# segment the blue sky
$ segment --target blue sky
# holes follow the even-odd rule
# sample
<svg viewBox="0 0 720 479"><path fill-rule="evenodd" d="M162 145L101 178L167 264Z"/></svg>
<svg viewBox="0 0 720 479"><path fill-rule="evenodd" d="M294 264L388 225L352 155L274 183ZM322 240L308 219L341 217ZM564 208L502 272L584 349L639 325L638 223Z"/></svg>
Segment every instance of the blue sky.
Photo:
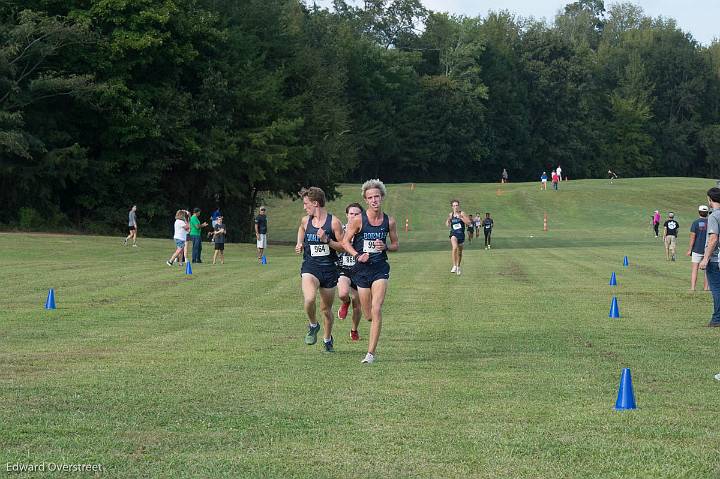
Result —
<svg viewBox="0 0 720 479"><path fill-rule="evenodd" d="M661 16L674 18L681 29L692 34L694 38L704 45L709 45L714 38L720 38L720 0L635 0L630 2L642 7L646 15L654 17ZM551 22L556 13L574 0L422 0L423 4L431 10L442 11L470 16L484 15L490 10L500 10L505 9L525 17L533 16L537 18L545 18ZM330 4L330 0L317 0L318 5L326 6ZM606 0L606 7L612 3L620 3Z"/></svg>

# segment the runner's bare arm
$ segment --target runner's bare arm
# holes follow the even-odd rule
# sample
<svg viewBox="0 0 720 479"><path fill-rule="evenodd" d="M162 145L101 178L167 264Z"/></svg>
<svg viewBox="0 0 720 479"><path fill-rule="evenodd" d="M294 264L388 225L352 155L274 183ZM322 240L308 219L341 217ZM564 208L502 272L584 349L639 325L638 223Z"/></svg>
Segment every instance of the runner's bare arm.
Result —
<svg viewBox="0 0 720 479"><path fill-rule="evenodd" d="M691 256L692 248L694 244L696 236L697 235L693 232L690 232L690 238L688 252L687 250L686 256Z"/></svg>
<svg viewBox="0 0 720 479"><path fill-rule="evenodd" d="M700 262L699 267L701 269L706 269L707 265L714 250L718 241L718 234L708 233L707 238L703 260Z"/></svg>
<svg viewBox="0 0 720 479"><path fill-rule="evenodd" d="M301 220L301 222L298 230L296 246L295 247L295 252L298 253L302 252L304 239L307 223L307 216L304 216Z"/></svg>
<svg viewBox="0 0 720 479"><path fill-rule="evenodd" d="M335 238L337 238L337 241L329 240L328 243L331 248L339 252L344 252L345 250L342 243L343 241L343 236L342 225L339 219L334 215L331 225Z"/></svg>
<svg viewBox="0 0 720 479"><path fill-rule="evenodd" d="M388 251L397 252L399 249L399 242L397 233L396 222L394 217L389 217L389 233L390 243L388 246Z"/></svg>
<svg viewBox="0 0 720 479"><path fill-rule="evenodd" d="M362 222L361 217L356 217L346 226L346 230L342 242L343 249L349 254L361 262L367 261L369 256L366 252L358 256L359 252L354 249L352 245L352 239L360 230L362 226Z"/></svg>

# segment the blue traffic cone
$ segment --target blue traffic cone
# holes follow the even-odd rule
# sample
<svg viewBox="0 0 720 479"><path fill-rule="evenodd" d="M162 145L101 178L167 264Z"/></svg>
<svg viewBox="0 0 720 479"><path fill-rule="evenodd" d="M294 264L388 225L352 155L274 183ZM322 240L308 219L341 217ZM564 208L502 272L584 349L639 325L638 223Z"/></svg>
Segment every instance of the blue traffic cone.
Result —
<svg viewBox="0 0 720 479"><path fill-rule="evenodd" d="M261 264L263 264L263 265L267 264L267 259L265 255L264 254L261 258Z"/></svg>
<svg viewBox="0 0 720 479"><path fill-rule="evenodd" d="M612 272L609 284L611 286L617 286L616 273L614 272Z"/></svg>
<svg viewBox="0 0 720 479"><path fill-rule="evenodd" d="M628 257L624 255L623 266L628 267L629 265Z"/></svg>
<svg viewBox="0 0 720 479"><path fill-rule="evenodd" d="M609 315L609 318L620 318L620 316L617 298L614 295L612 299Z"/></svg>
<svg viewBox="0 0 720 479"><path fill-rule="evenodd" d="M192 275L192 270L191 263L190 261L186 261L186 265L185 274L188 275Z"/></svg>
<svg viewBox="0 0 720 479"><path fill-rule="evenodd" d="M52 288L51 287L48 293L45 305L45 309L49 310L54 309L52 310L56 309L55 296L54 289Z"/></svg>
<svg viewBox="0 0 720 479"><path fill-rule="evenodd" d="M616 403L614 409L617 410L629 410L637 408L635 400L630 369L625 367L622 371L618 393Z"/></svg>

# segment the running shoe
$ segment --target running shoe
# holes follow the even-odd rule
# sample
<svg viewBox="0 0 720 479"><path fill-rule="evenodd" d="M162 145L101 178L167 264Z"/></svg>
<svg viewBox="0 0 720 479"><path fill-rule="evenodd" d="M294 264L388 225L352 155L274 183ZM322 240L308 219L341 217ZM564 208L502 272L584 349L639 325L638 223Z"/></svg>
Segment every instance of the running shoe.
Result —
<svg viewBox="0 0 720 479"><path fill-rule="evenodd" d="M132 247L137 247L137 244L133 244Z"/></svg>
<svg viewBox="0 0 720 479"><path fill-rule="evenodd" d="M314 345L317 341L317 335L320 329L320 327L319 323L315 323L314 327L311 325L308 326L308 331L305 337L305 344L310 345Z"/></svg>
<svg viewBox="0 0 720 479"><path fill-rule="evenodd" d="M461 268L459 267L457 267L456 272L457 275L461 275Z"/></svg>
<svg viewBox="0 0 720 479"><path fill-rule="evenodd" d="M126 239L124 240L123 241L123 246L127 246L127 239Z"/></svg>
<svg viewBox="0 0 720 479"><path fill-rule="evenodd" d="M372 364L374 361L375 360L374 355L368 352L365 357L361 362L361 363L366 364Z"/></svg>
<svg viewBox="0 0 720 479"><path fill-rule="evenodd" d="M671 261L674 261L672 262L676 261L676 256L674 253L671 258Z"/></svg>
<svg viewBox="0 0 720 479"><path fill-rule="evenodd" d="M324 348L323 352L326 353L334 353L333 340L332 335L329 341L324 341Z"/></svg>
<svg viewBox="0 0 720 479"><path fill-rule="evenodd" d="M719 373L715 375L714 378L719 381L720 381L720 373Z"/></svg>
<svg viewBox="0 0 720 479"><path fill-rule="evenodd" d="M338 317L340 320L344 320L347 316L350 303L350 302L346 303L342 303L342 304L338 311Z"/></svg>
<svg viewBox="0 0 720 479"><path fill-rule="evenodd" d="M457 270L457 266L453 266L450 271L451 275L453 273L456 273Z"/></svg>
<svg viewBox="0 0 720 479"><path fill-rule="evenodd" d="M174 264L172 263L168 260L167 262L166 260L166 264L169 266L171 266Z"/></svg>
<svg viewBox="0 0 720 479"><path fill-rule="evenodd" d="M353 341L357 341L360 339L358 331L354 330L356 331L351 330L350 334L352 342Z"/></svg>

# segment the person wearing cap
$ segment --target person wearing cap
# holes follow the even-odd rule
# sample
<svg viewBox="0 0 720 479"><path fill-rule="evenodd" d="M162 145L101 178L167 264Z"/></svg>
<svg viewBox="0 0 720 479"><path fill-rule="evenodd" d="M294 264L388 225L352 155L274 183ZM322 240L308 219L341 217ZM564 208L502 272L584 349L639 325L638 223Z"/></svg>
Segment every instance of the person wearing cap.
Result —
<svg viewBox="0 0 720 479"><path fill-rule="evenodd" d="M660 237L659 236L659 225L661 220L661 216L658 210L655 210L653 215L652 218L652 226L654 230L656 238Z"/></svg>
<svg viewBox="0 0 720 479"><path fill-rule="evenodd" d="M691 284L690 291L696 291L697 276L700 262L703 260L706 239L707 225L707 218L709 210L708 205L700 205L698 208L698 213L700 217L693 222L690 229L690 237L689 248L686 255L691 257ZM707 278L704 274L704 290L707 291L709 290Z"/></svg>
<svg viewBox="0 0 720 479"><path fill-rule="evenodd" d="M679 224L675 221L673 212L669 212L668 219L664 224L663 234L666 256L666 260L676 261L676 247L677 235L679 228Z"/></svg>
<svg viewBox="0 0 720 479"><path fill-rule="evenodd" d="M712 213L708 216L707 229L707 235L704 254L703 258L699 265L699 269L705 270L707 279L713 298L713 312L708 327L720 327L720 268L719 262L720 245L718 241L718 236L720 233L720 188L714 187L707 190L708 202Z"/></svg>

